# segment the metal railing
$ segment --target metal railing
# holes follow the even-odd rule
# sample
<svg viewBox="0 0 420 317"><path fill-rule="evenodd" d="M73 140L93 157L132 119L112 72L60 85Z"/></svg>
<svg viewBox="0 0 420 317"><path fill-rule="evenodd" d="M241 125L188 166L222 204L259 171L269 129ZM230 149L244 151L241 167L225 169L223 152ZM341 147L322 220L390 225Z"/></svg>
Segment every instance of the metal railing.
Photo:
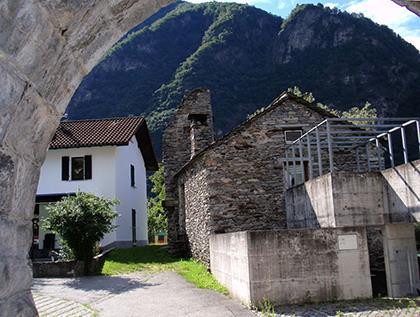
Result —
<svg viewBox="0 0 420 317"><path fill-rule="evenodd" d="M309 130L286 147L283 161L285 174L286 186L290 187L330 172L339 171L351 171L364 172L381 170L411 161L420 157L420 118L328 118Z"/></svg>

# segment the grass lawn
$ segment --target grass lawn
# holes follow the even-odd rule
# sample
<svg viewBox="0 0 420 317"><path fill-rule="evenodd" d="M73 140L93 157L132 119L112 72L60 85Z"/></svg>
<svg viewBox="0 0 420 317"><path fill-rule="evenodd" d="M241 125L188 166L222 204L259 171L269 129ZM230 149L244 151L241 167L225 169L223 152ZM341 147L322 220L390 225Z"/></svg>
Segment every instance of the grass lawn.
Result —
<svg viewBox="0 0 420 317"><path fill-rule="evenodd" d="M106 257L102 272L103 275L114 275L139 271L154 273L164 271L174 271L199 288L211 289L226 295L228 294L228 290L223 286L207 271L207 267L203 264L193 259L181 259L175 258L169 255L165 247L154 245L125 249L116 249L110 252Z"/></svg>

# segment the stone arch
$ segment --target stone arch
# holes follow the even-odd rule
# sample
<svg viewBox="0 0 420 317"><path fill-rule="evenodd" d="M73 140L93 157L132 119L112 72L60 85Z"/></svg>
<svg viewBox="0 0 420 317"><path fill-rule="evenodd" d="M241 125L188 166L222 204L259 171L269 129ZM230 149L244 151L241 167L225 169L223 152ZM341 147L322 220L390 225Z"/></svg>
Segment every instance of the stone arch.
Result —
<svg viewBox="0 0 420 317"><path fill-rule="evenodd" d="M79 0L66 1L62 0L0 0L0 240L0 316L32 316L37 315L30 291L32 276L28 256L31 240L31 222L40 167L44 159L51 138L74 92L83 78L122 35L173 0L111 0L107 1Z"/></svg>

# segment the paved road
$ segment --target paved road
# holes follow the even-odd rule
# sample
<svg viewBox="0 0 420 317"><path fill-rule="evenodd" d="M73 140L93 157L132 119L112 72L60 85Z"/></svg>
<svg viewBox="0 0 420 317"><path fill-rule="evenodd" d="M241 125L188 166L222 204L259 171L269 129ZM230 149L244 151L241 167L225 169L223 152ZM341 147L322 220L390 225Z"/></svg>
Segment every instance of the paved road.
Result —
<svg viewBox="0 0 420 317"><path fill-rule="evenodd" d="M261 313L257 314L245 308L237 301L210 290L198 289L173 272L166 272L153 275L140 273L117 276L98 276L73 279L69 278L57 279L34 279L33 291L35 302L42 317L62 317L66 316L79 317L97 316L102 317L110 316L169 317L226 317L247 317L264 316ZM344 302L282 307L278 309L276 317L317 317L334 316L371 317L397 316L420 317L420 310L418 304L411 308L397 309L392 303L384 305L377 301L365 302L356 302Z"/></svg>
<svg viewBox="0 0 420 317"><path fill-rule="evenodd" d="M97 312L98 316L132 316L175 317L186 316L191 317L195 316L206 317L251 317L256 315L244 307L237 301L210 290L198 289L173 272L165 272L153 275L138 273L126 275L108 277L104 276L87 277L74 279L67 278L59 279L34 279L33 292L35 300L41 316L66 316L59 313L66 307L85 308L78 313L68 316L86 316L93 315L93 311Z"/></svg>

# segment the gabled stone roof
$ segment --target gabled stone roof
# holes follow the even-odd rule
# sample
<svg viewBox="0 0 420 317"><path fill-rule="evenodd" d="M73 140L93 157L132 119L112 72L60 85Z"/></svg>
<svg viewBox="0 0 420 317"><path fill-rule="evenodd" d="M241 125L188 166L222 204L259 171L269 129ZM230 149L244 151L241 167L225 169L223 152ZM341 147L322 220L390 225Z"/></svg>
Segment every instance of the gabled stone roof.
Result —
<svg viewBox="0 0 420 317"><path fill-rule="evenodd" d="M136 136L139 146L145 161L146 168L149 170L157 170L158 166L145 120L143 117L133 117L108 118L104 119L78 120L65 120L60 123L50 144L50 149L74 148L100 146L117 146L128 145L133 136Z"/></svg>
<svg viewBox="0 0 420 317"><path fill-rule="evenodd" d="M216 147L220 144L224 142L231 137L244 129L250 125L258 118L264 115L268 112L281 105L288 100L293 100L305 106L311 110L317 112L322 116L326 118L335 118L336 116L329 112L317 106L313 103L311 103L302 98L297 96L292 93L288 92L284 92L274 100L262 111L248 119L232 130L219 139L215 141L198 153L188 162L174 175L175 177L180 174L206 152L211 149Z"/></svg>

